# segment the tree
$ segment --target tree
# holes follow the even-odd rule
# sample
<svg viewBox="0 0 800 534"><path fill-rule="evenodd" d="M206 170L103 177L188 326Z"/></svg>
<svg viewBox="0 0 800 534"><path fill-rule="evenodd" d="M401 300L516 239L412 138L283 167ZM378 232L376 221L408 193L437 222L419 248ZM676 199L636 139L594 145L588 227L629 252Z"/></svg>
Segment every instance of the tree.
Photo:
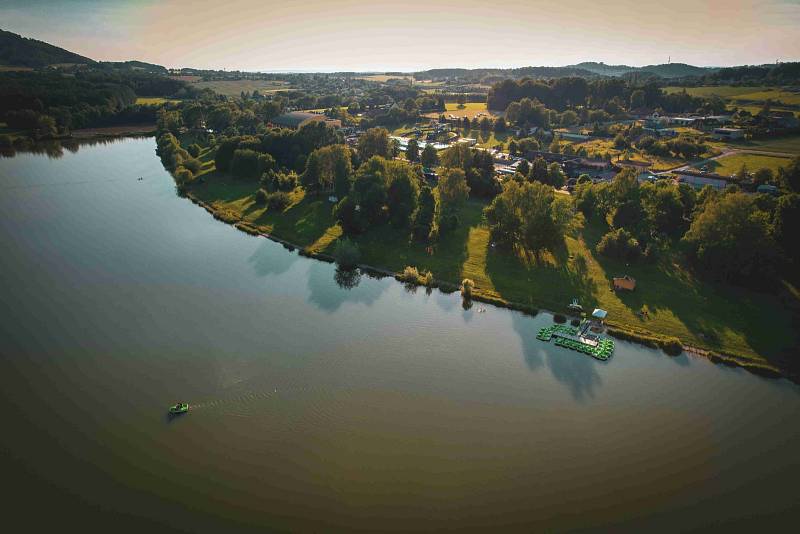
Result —
<svg viewBox="0 0 800 534"><path fill-rule="evenodd" d="M554 136L552 141L549 147L549 152L554 153L560 153L561 151L560 140L558 136Z"/></svg>
<svg viewBox="0 0 800 534"><path fill-rule="evenodd" d="M389 178L389 184L387 192L387 205L390 222L395 226L400 228L407 227L417 206L419 191L418 179L410 165L399 161L387 162L387 170Z"/></svg>
<svg viewBox="0 0 800 534"><path fill-rule="evenodd" d="M548 167L546 161L542 157L538 157L534 159L531 165L529 174L528 175L528 181L536 181L544 183L548 180Z"/></svg>
<svg viewBox="0 0 800 534"><path fill-rule="evenodd" d="M630 98L630 109L633 110L639 109L645 107L645 93L642 89L637 89L631 93Z"/></svg>
<svg viewBox="0 0 800 534"><path fill-rule="evenodd" d="M358 247L354 242L347 238L343 238L338 240L337 241L333 253L334 258L339 266L347 269L351 269L357 265L360 260L360 251Z"/></svg>
<svg viewBox="0 0 800 534"><path fill-rule="evenodd" d="M576 125L579 121L578 116L575 112L571 110L566 110L561 116L561 125L565 127L571 127Z"/></svg>
<svg viewBox="0 0 800 534"><path fill-rule="evenodd" d="M783 187L788 190L793 192L800 193L800 156L796 156L786 168L782 167L780 171L780 181Z"/></svg>
<svg viewBox="0 0 800 534"><path fill-rule="evenodd" d="M769 214L758 210L753 198L745 193L736 193L723 194L714 202L707 202L702 211L696 216L682 241L693 264L708 275L730 281L735 281L752 285L760 285L769 278L774 269L776 253L775 243L770 233Z"/></svg>
<svg viewBox="0 0 800 534"><path fill-rule="evenodd" d="M467 200L470 189L467 184L466 180L466 176L463 170L458 168L447 168L442 173L440 177L438 187L440 200L443 208L453 209L461 206Z"/></svg>
<svg viewBox="0 0 800 534"><path fill-rule="evenodd" d="M350 151L345 145L328 145L312 152L307 159L305 171L301 177L301 182L306 190L311 193L326 192L334 191L340 198L348 194L350 189L352 178L352 167Z"/></svg>
<svg viewBox="0 0 800 534"><path fill-rule="evenodd" d="M433 229L436 211L436 200L430 187L424 185L420 192L418 203L418 208L414 216L412 227L412 236L415 240L422 241L427 241L431 236Z"/></svg>
<svg viewBox="0 0 800 534"><path fill-rule="evenodd" d="M506 131L507 127L507 125L504 118L503 117L499 117L495 120L494 125L494 131L497 133L502 133Z"/></svg>
<svg viewBox="0 0 800 534"><path fill-rule="evenodd" d="M648 219L654 229L662 233L673 236L680 235L686 228L684 221L684 214L685 210L679 190L676 186L668 185L662 185L656 186L645 184L647 193L644 195L643 206Z"/></svg>
<svg viewBox="0 0 800 534"><path fill-rule="evenodd" d="M774 222L774 235L775 239L782 249L786 257L789 258L795 265L800 259L800 235L797 230L800 229L800 195L794 193L786 195L783 195L779 198L775 209Z"/></svg>
<svg viewBox="0 0 800 534"><path fill-rule="evenodd" d="M547 179L546 183L556 188L560 188L564 185L565 181L565 176L562 169L560 164L556 162L552 162L548 168Z"/></svg>
<svg viewBox="0 0 800 534"><path fill-rule="evenodd" d="M235 177L245 179L258 179L268 169L274 166L274 159L268 154L260 154L250 149L235 149L230 166L231 174Z"/></svg>
<svg viewBox="0 0 800 534"><path fill-rule="evenodd" d="M530 172L530 165L527 160L523 159L519 161L516 172L526 177Z"/></svg>
<svg viewBox="0 0 800 534"><path fill-rule="evenodd" d="M508 149L509 153L509 155L513 156L517 156L519 152L519 149L516 141L512 139L509 143Z"/></svg>
<svg viewBox="0 0 800 534"><path fill-rule="evenodd" d="M632 234L623 228L610 231L603 235L596 247L597 253L607 256L634 262L641 254L641 249L638 241L634 238Z"/></svg>
<svg viewBox="0 0 800 534"><path fill-rule="evenodd" d="M416 162L420 159L420 154L418 144L416 140L412 139L408 143L406 151L406 158L411 162Z"/></svg>
<svg viewBox="0 0 800 534"><path fill-rule="evenodd" d="M463 93L459 93L456 98L457 98L457 101L459 109L461 109L465 108L466 99L466 95Z"/></svg>
<svg viewBox="0 0 800 534"><path fill-rule="evenodd" d="M551 248L562 240L568 220L567 204L555 201L553 188L537 182L532 183L528 182L520 184L511 180L484 211L490 230L492 239L506 246L521 246L536 254L546 248Z"/></svg>
<svg viewBox="0 0 800 534"><path fill-rule="evenodd" d="M432 144L428 143L424 148L421 155L421 162L424 168L433 168L437 166L439 162L438 152L437 151Z"/></svg>
<svg viewBox="0 0 800 534"><path fill-rule="evenodd" d="M371 128L358 138L357 149L358 153L362 161L366 161L375 156L386 158L390 157L391 150L388 132L385 128Z"/></svg>

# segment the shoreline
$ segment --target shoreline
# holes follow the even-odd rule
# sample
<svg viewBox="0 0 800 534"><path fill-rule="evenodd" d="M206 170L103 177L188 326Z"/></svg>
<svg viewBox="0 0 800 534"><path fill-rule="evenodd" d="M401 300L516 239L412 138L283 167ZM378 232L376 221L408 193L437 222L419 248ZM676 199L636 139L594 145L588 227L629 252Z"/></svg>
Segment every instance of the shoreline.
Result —
<svg viewBox="0 0 800 534"><path fill-rule="evenodd" d="M678 339L613 321L607 321L605 325L609 336L637 343L644 346L659 349L672 357L682 354L705 358L716 364L741 368L753 374L766 378L784 378L800 386L800 375L771 365L753 361L748 358L684 344ZM332 255L309 251L303 247L275 235L261 231L247 222L240 219L236 220L223 216L220 211L188 191L183 194L193 203L203 208L216 219L254 237L263 237L280 244L290 251L297 250L299 255L328 263L336 263ZM528 305L482 295L478 287L472 291L471 300L523 313L533 317L541 311L555 315L561 312L539 309ZM404 283L399 277L400 273L384 268L359 263L355 266L363 272L372 273L386 277L390 276ZM435 278L430 287L449 293L458 291L459 284ZM679 343L681 349L674 353L675 342Z"/></svg>

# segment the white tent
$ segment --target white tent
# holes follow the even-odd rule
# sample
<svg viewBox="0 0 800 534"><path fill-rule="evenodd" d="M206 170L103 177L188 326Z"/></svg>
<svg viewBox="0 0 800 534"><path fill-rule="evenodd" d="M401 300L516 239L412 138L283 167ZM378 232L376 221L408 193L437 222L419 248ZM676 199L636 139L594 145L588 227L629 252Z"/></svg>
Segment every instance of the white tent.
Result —
<svg viewBox="0 0 800 534"><path fill-rule="evenodd" d="M608 313L607 311L598 308L593 311L592 316L593 317L598 319L603 320L605 319Z"/></svg>

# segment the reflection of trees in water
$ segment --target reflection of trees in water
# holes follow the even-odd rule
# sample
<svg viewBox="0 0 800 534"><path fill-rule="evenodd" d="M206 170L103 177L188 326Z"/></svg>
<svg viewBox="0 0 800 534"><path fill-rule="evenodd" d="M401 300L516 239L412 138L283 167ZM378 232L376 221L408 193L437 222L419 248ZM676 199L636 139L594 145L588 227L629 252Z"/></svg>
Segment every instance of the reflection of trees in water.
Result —
<svg viewBox="0 0 800 534"><path fill-rule="evenodd" d="M348 269L337 266L334 276L334 279L337 285L341 288L349 290L358 286L361 280L361 272L357 269Z"/></svg>
<svg viewBox="0 0 800 534"><path fill-rule="evenodd" d="M309 260L311 262L308 272L308 285L310 292L308 301L324 311L333 312L339 309L344 302L359 303L371 306L394 280L382 280L364 279L359 272L357 281L350 287L346 284L354 282L346 279L348 275L341 274L330 264L322 262ZM339 276L343 276L344 285L340 285Z"/></svg>
<svg viewBox="0 0 800 534"><path fill-rule="evenodd" d="M13 157L20 153L27 153L37 155L45 155L52 159L58 159L64 156L64 149L73 154L78 152L81 147L87 146L107 145L127 141L131 137L98 137L100 138L80 139L64 139L54 140L34 141L28 138L18 138L11 147L5 147L0 150L0 157ZM132 136L137 138L142 136Z"/></svg>
<svg viewBox="0 0 800 534"><path fill-rule="evenodd" d="M532 319L517 312L512 312L512 324L514 329L520 336L523 354L526 363L532 371L536 371L546 364L554 378L568 387L574 399L578 401L583 401L594 396L595 389L603 385L596 366L606 364L597 361L589 356L565 349L559 350L554 345L537 340L536 335L538 330Z"/></svg>
<svg viewBox="0 0 800 534"><path fill-rule="evenodd" d="M274 242L267 240L263 240L263 242L253 253L247 260L253 267L256 274L261 277L269 275L277 275L286 272L298 260L298 255L287 251Z"/></svg>

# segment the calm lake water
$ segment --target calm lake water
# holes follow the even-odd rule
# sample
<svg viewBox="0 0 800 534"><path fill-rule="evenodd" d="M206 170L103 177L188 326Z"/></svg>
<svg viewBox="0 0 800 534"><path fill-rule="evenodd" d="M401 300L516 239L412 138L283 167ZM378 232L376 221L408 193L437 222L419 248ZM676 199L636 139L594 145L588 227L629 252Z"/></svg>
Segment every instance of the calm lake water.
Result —
<svg viewBox="0 0 800 534"><path fill-rule="evenodd" d="M332 265L302 258L267 240L242 234L176 194L173 183L154 153L154 139L131 139L79 149L60 158L28 154L0 160L0 269L3 305L0 314L0 397L3 409L0 465L5 489L3 524L24 520L31 531L50 525L106 527L109 531L176 530L214 532L281 530L612 530L775 529L796 524L800 511L800 387L684 355L673 357L621 341L607 363L535 340L536 331L553 320L547 313L533 317L495 308L463 310L459 295L407 291L395 280L363 277L353 289L340 288ZM179 399L193 403L191 414L169 421L165 409Z"/></svg>

